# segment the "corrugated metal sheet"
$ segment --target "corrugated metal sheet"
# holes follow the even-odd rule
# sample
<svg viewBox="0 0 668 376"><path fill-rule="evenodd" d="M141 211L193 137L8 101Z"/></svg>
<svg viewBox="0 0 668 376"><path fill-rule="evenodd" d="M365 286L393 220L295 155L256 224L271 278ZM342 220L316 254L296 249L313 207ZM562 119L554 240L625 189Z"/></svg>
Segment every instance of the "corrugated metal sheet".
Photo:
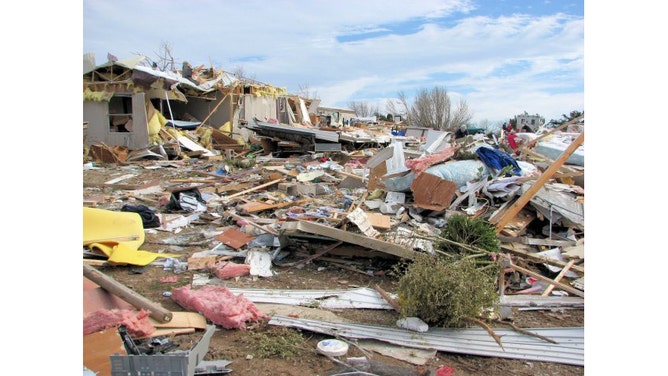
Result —
<svg viewBox="0 0 668 376"><path fill-rule="evenodd" d="M245 126L249 129L258 132L264 132L271 133L269 132L284 133L289 133L305 135L313 135L315 139L334 142L339 142L339 134L335 132L318 130L316 129L302 128L281 124L274 124L253 119Z"/></svg>
<svg viewBox="0 0 668 376"><path fill-rule="evenodd" d="M299 319L274 315L268 324L293 327L320 333L347 338L362 339L373 339L411 348L428 349L451 353L558 363L579 366L584 366L584 327L562 328L533 328L524 330L555 340L557 344L550 343L539 338L517 332L511 329L495 328L495 333L501 337L502 349L494 340L487 331L481 328L450 329L446 328L430 328L428 332L422 333L399 328L347 323L326 322L317 320Z"/></svg>
<svg viewBox="0 0 668 376"><path fill-rule="evenodd" d="M368 309L385 309L389 310L393 309L391 305L380 296L377 291L369 288L361 288L345 290L278 290L229 288L235 295L242 294L254 303L272 303L285 304L332 309L345 309L349 308ZM396 296L389 294L394 298Z"/></svg>
<svg viewBox="0 0 668 376"><path fill-rule="evenodd" d="M568 308L584 308L584 299L580 297L570 296L563 296L565 297L555 296L527 295L517 294L515 295L504 295L500 297L499 305L510 307L540 307L545 308L545 307Z"/></svg>

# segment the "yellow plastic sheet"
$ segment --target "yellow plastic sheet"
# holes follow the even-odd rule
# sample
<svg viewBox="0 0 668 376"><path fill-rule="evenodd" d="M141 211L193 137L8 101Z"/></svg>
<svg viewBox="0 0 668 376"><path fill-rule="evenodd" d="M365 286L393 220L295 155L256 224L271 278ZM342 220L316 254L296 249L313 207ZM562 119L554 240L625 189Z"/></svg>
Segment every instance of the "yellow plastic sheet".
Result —
<svg viewBox="0 0 668 376"><path fill-rule="evenodd" d="M179 254L162 254L139 250L145 239L145 235L141 216L134 212L116 212L102 209L83 207L83 245L95 251L101 252L108 257L108 262L118 264L127 264L144 266L149 264L159 257L179 257Z"/></svg>

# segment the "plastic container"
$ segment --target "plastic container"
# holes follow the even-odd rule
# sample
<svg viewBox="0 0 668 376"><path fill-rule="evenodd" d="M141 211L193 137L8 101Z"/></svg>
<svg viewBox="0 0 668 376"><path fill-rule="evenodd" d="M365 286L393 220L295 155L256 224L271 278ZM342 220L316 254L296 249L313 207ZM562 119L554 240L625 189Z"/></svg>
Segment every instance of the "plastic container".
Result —
<svg viewBox="0 0 668 376"><path fill-rule="evenodd" d="M343 356L347 354L349 347L347 343L336 339L329 339L318 342L317 349L320 353L331 356Z"/></svg>

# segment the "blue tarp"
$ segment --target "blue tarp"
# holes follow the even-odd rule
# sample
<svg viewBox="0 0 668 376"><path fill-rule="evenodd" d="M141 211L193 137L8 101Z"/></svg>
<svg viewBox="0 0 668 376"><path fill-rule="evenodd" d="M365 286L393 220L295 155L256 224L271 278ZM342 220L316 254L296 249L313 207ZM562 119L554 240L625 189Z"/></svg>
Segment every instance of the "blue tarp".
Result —
<svg viewBox="0 0 668 376"><path fill-rule="evenodd" d="M497 149L481 147L476 150L476 153L483 162L488 168L493 169L498 171L502 170L505 166L512 166L514 175L521 175L521 169L518 164L516 160L507 153Z"/></svg>

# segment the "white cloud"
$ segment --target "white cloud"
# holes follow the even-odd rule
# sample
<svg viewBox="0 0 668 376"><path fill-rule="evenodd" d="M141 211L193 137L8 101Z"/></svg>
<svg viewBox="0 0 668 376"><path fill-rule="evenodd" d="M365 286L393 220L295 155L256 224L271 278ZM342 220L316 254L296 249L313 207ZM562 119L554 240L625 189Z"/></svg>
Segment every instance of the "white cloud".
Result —
<svg viewBox="0 0 668 376"><path fill-rule="evenodd" d="M94 51L99 63L104 62L107 51L121 58L140 52L154 58L162 45L168 42L177 61L187 60L194 65L204 64L231 71L239 67L252 78L297 92L302 85L317 92L324 105L343 108L348 102L362 100L383 102L401 90L410 97L419 89L443 85L452 93L461 93L475 113L475 119L501 120L514 115L515 107L550 118L574 110L583 110L583 88L584 24L582 15L549 14L541 17L521 14L514 10L505 14L484 14L485 4L472 1L426 0L407 3L402 1L246 1L174 1L122 0L116 1L84 0L84 52ZM512 64L522 62L523 68L513 71ZM402 25L410 28L403 30L396 29Z"/></svg>

